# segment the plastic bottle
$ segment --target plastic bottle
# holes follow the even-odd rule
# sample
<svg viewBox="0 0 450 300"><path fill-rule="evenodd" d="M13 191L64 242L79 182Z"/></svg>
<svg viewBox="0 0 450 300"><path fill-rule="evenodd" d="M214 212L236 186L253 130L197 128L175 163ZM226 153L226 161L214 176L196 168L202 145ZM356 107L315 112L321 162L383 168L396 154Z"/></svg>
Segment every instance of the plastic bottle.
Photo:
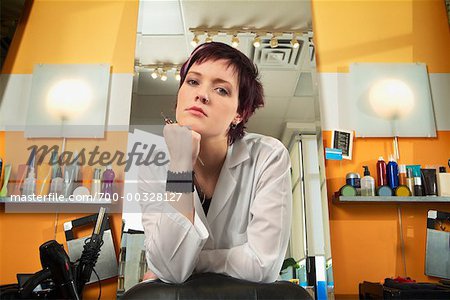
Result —
<svg viewBox="0 0 450 300"><path fill-rule="evenodd" d="M439 168L439 172L437 177L438 193L439 196L444 196L449 197L450 195L450 173L446 173L446 168L443 166Z"/></svg>
<svg viewBox="0 0 450 300"><path fill-rule="evenodd" d="M114 171L112 170L112 166L110 165L108 165L104 173L103 174L103 187L102 191L106 199L112 199L113 195L113 183L115 175Z"/></svg>
<svg viewBox="0 0 450 300"><path fill-rule="evenodd" d="M389 158L389 162L386 167L386 176L388 185L390 186L392 190L394 190L398 187L399 183L398 169L398 165L392 155L390 155Z"/></svg>
<svg viewBox="0 0 450 300"><path fill-rule="evenodd" d="M407 185L407 176L406 165L402 164L400 165L398 165L399 173L399 185Z"/></svg>
<svg viewBox="0 0 450 300"><path fill-rule="evenodd" d="M407 184L406 184L410 190L411 194L411 196L414 196L414 179L412 171L412 169L407 169L407 176L406 180Z"/></svg>
<svg viewBox="0 0 450 300"><path fill-rule="evenodd" d="M100 175L101 170L97 168L94 171L93 180L92 178L91 187L91 195L95 197L99 197L99 195L97 194L101 193L101 173Z"/></svg>
<svg viewBox="0 0 450 300"><path fill-rule="evenodd" d="M371 175L370 177L370 172L368 166L363 166L364 170L364 176L361 180L361 196L375 196L375 181L373 177Z"/></svg>
<svg viewBox="0 0 450 300"><path fill-rule="evenodd" d="M25 179L23 187L23 195L27 196L30 195L34 195L35 193L36 185L36 181L34 167L30 167L29 174L28 172L28 177Z"/></svg>
<svg viewBox="0 0 450 300"><path fill-rule="evenodd" d="M62 174L61 167L57 167L57 171L54 178L52 179L50 187L50 194L54 194L55 198L56 197L63 194L64 183L64 179L62 178Z"/></svg>
<svg viewBox="0 0 450 300"><path fill-rule="evenodd" d="M380 156L376 165L377 173L377 186L381 187L379 186L387 185L386 174L386 163L383 158L384 157Z"/></svg>

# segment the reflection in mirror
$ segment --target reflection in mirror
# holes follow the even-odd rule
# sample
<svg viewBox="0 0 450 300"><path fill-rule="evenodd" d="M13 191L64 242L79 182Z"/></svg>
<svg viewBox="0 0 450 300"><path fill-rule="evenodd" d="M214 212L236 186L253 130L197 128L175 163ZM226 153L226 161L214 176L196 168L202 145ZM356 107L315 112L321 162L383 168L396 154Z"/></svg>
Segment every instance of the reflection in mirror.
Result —
<svg viewBox="0 0 450 300"><path fill-rule="evenodd" d="M204 43L207 39L232 45L233 41L236 47L253 61L259 69L265 95L265 106L249 119L246 131L272 136L280 140L289 149L292 167L293 216L290 244L285 258L293 258L297 264L282 271L279 279L297 279L302 286L317 286L318 282L328 282L329 292L333 287L323 150L316 76L310 1L277 1L275 10L274 3L269 1L213 1L179 1L140 1L139 14L131 118L131 125L163 125L162 113L175 120L175 104L179 83L179 67L187 59L194 48L191 42ZM314 264L315 274L307 271L306 264ZM124 290L134 283L129 280ZM131 244L135 246L136 236ZM255 42L259 43L259 47L255 47Z"/></svg>

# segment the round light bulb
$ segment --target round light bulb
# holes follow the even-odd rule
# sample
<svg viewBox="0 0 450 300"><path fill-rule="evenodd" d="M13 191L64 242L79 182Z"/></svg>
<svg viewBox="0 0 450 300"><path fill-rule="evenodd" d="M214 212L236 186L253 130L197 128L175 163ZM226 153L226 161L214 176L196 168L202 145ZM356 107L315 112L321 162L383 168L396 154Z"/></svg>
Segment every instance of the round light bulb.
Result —
<svg viewBox="0 0 450 300"><path fill-rule="evenodd" d="M175 78L177 81L180 81L181 79L180 71L176 71Z"/></svg>
<svg viewBox="0 0 450 300"><path fill-rule="evenodd" d="M294 37L290 42L293 48L297 48L299 47L299 43L297 39Z"/></svg>
<svg viewBox="0 0 450 300"><path fill-rule="evenodd" d="M261 46L261 39L258 35L254 38L253 45L256 49L257 48Z"/></svg>
<svg viewBox="0 0 450 300"><path fill-rule="evenodd" d="M191 40L191 45L194 47L196 47L198 44L200 40L199 41L198 35L194 35L194 37L192 41Z"/></svg>
<svg viewBox="0 0 450 300"><path fill-rule="evenodd" d="M205 40L206 43L211 43L213 40L213 38L208 34Z"/></svg>
<svg viewBox="0 0 450 300"><path fill-rule="evenodd" d="M158 74L156 70L155 70L151 73L151 77L154 79L158 78Z"/></svg>
<svg viewBox="0 0 450 300"><path fill-rule="evenodd" d="M162 81L166 81L167 79L167 75L165 71L163 71L163 73L161 75L161 79Z"/></svg>
<svg viewBox="0 0 450 300"><path fill-rule="evenodd" d="M91 88L88 83L80 79L68 79L59 81L51 87L47 95L46 104L49 112L57 118L62 119L72 119L79 116L89 109L89 107L93 99L93 94Z"/></svg>
<svg viewBox="0 0 450 300"><path fill-rule="evenodd" d="M236 48L238 47L239 43L239 37L238 39L237 35L234 35L232 38L231 42L233 47Z"/></svg>
<svg viewBox="0 0 450 300"><path fill-rule="evenodd" d="M409 114L414 109L414 95L410 87L403 81L396 79L384 79L375 83L369 90L369 103L374 112L380 117L388 119L394 119L401 118Z"/></svg>
<svg viewBox="0 0 450 300"><path fill-rule="evenodd" d="M278 47L278 39L276 37L272 37L270 41L270 44L271 48L275 48Z"/></svg>

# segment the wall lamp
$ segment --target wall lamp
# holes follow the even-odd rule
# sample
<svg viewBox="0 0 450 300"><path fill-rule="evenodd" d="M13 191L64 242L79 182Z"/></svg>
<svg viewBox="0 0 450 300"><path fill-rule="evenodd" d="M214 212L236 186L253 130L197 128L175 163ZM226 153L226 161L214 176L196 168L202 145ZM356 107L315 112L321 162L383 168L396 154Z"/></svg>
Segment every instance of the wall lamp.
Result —
<svg viewBox="0 0 450 300"><path fill-rule="evenodd" d="M284 36L290 36L291 40L290 42L293 48L299 48L299 42L297 38L308 32L301 32L293 30L282 30L260 29L238 28L223 29L215 28L189 28L189 31L193 33L194 36L191 42L192 47L196 47L200 42L200 36L206 35L204 42L206 43L213 41L214 36L221 35L231 36L231 45L236 48L239 46L239 35L254 35L253 44L254 47L257 48L261 46L261 37L270 38L270 46L274 48L278 47L278 41L279 37Z"/></svg>

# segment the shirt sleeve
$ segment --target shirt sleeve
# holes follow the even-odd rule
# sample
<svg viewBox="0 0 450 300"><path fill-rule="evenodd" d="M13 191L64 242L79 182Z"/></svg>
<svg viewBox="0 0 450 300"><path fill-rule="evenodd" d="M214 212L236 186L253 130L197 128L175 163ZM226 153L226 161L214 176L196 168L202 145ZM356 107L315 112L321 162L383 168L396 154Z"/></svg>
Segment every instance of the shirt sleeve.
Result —
<svg viewBox="0 0 450 300"><path fill-rule="evenodd" d="M185 216L180 213L167 202L159 201L141 201L142 221L145 234L145 246L147 262L150 270L158 276L162 281L170 283L182 283L191 275L198 261L199 254L209 236L208 231L195 211L194 224L191 223ZM165 187L166 173L152 170L148 167L141 167L139 171L138 180L138 189L142 199L146 199L150 195L165 192Z"/></svg>
<svg viewBox="0 0 450 300"><path fill-rule="evenodd" d="M213 272L226 274L234 277L256 282L272 282L277 279L284 259L289 240L291 225L292 200L290 166L289 154L284 146L278 150L273 152L264 163L264 168L257 182L255 198L250 208L251 218L247 228L247 243L228 249L201 250L196 272Z"/></svg>

